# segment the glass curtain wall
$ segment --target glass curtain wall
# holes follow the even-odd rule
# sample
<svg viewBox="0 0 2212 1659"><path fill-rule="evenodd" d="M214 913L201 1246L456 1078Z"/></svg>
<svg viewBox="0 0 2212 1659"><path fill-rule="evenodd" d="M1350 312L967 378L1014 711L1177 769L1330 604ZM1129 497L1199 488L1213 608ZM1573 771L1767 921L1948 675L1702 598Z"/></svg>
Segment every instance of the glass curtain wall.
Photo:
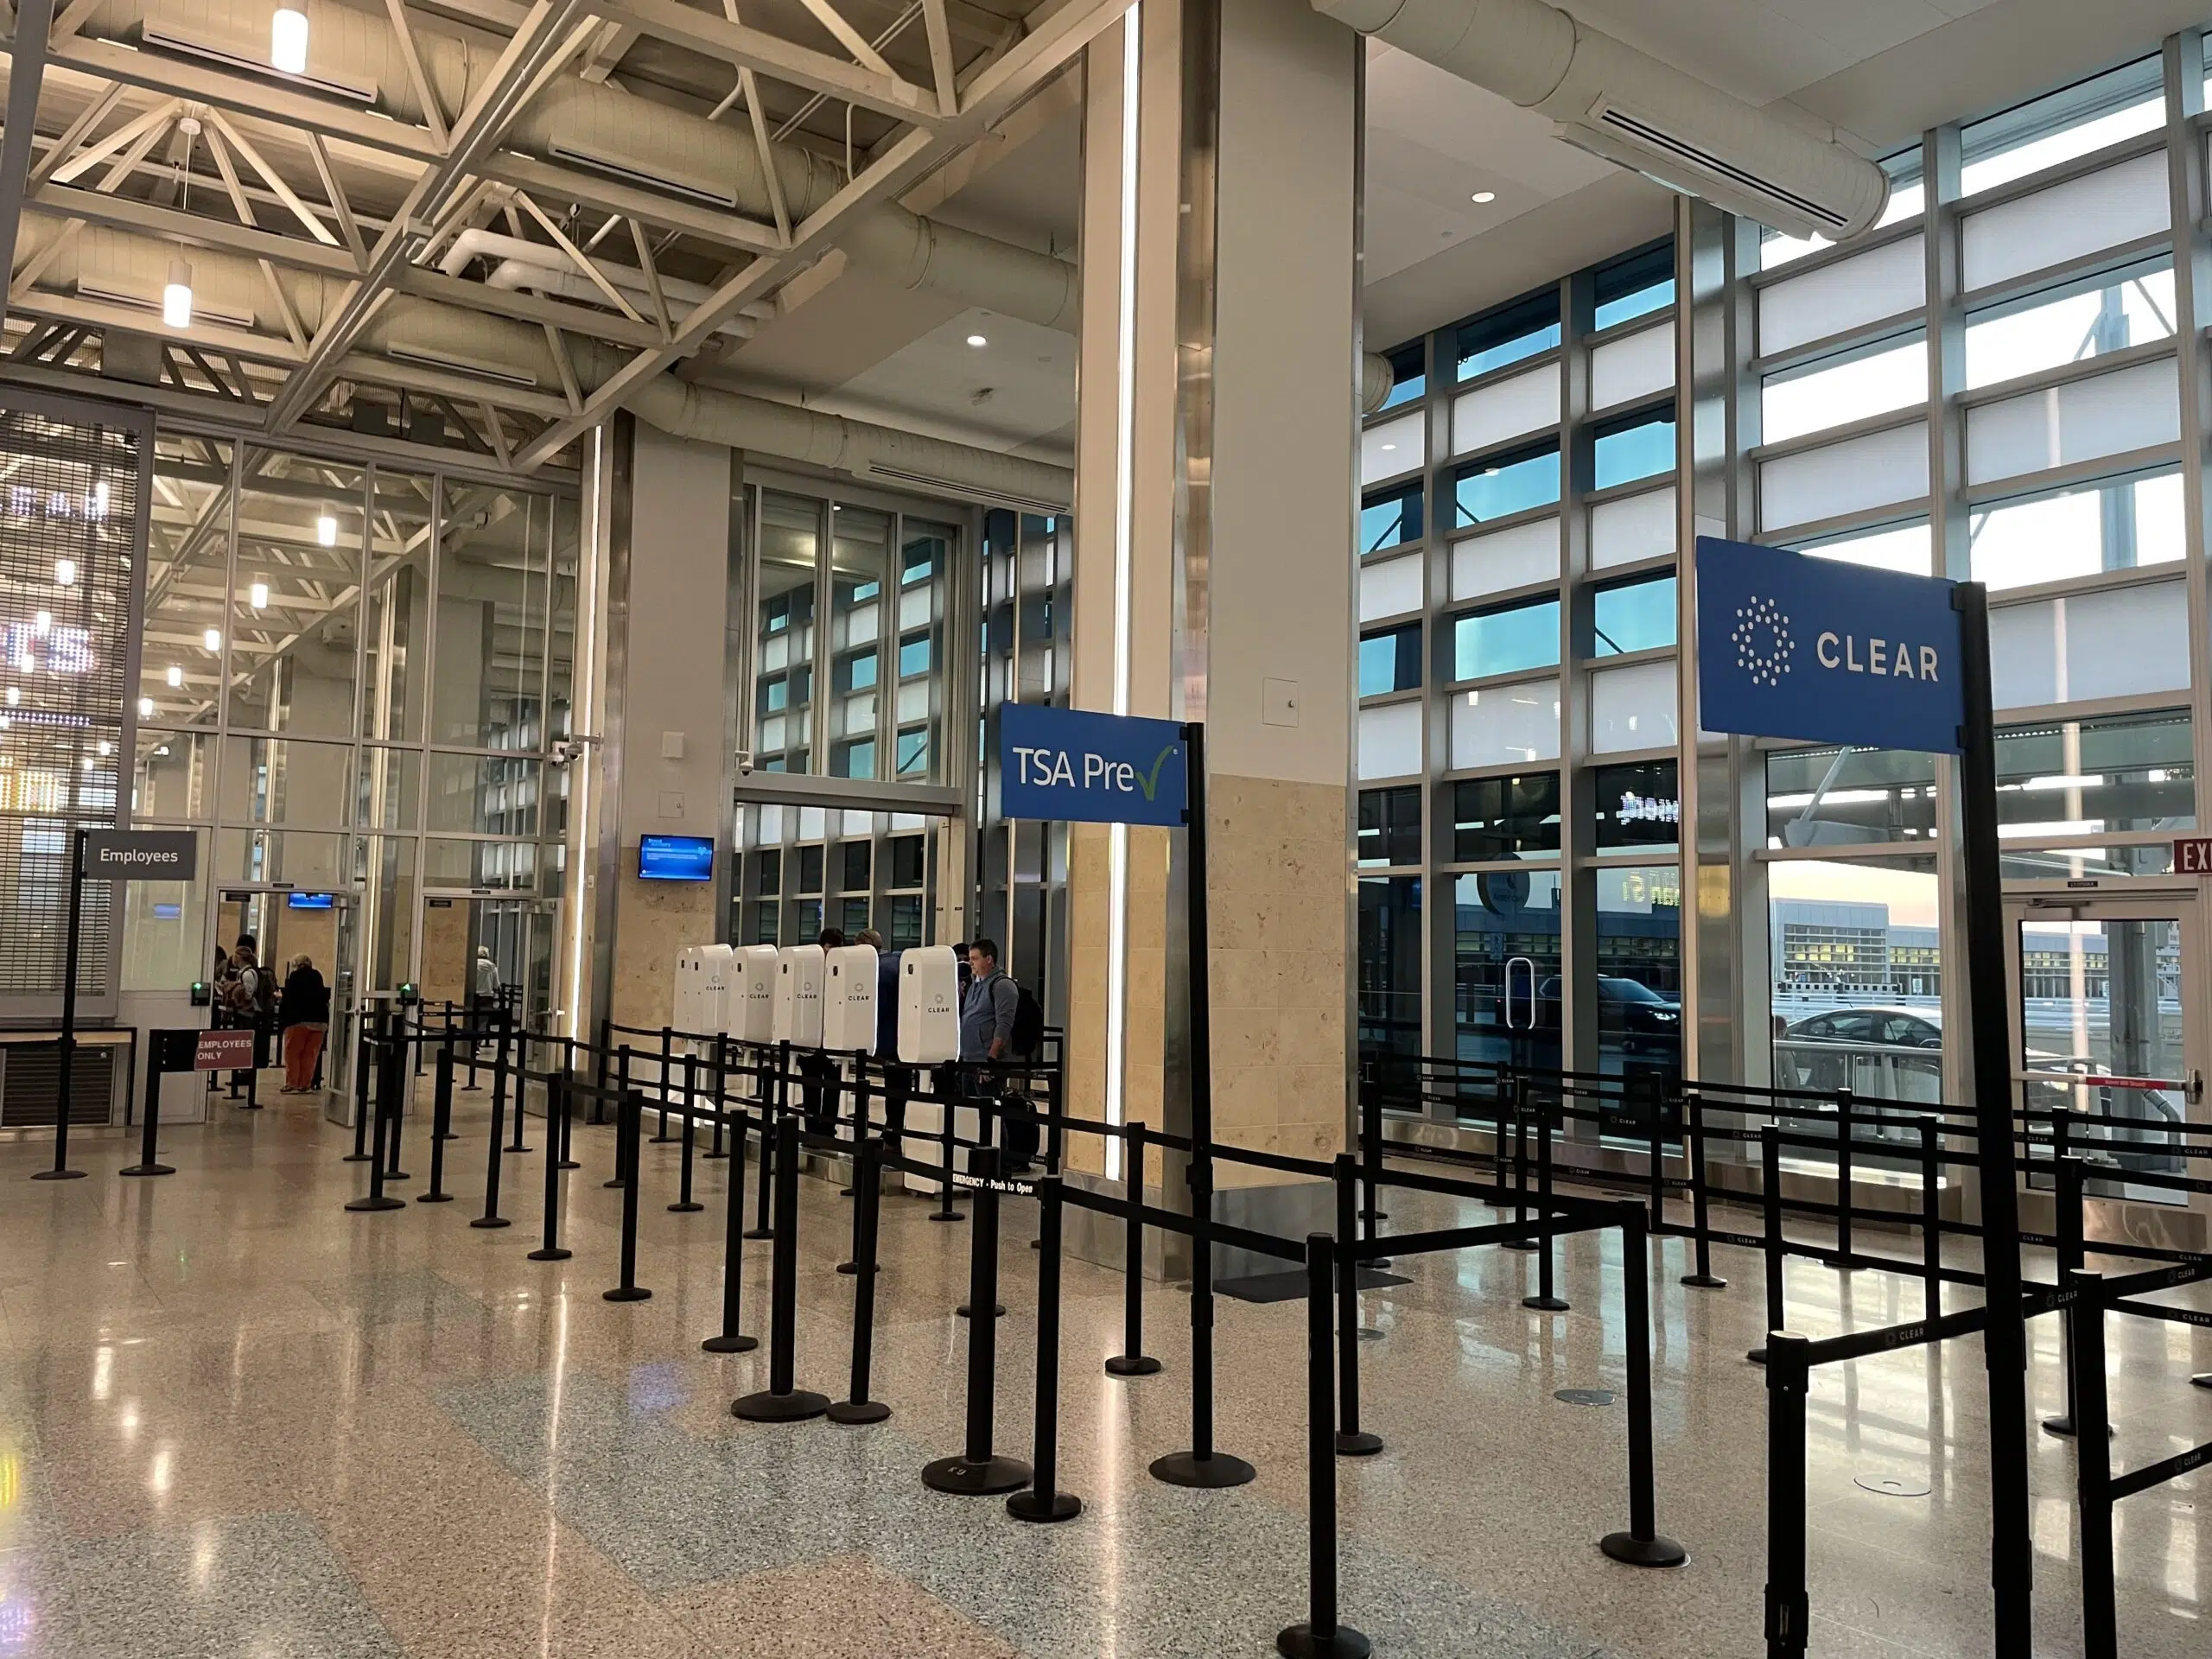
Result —
<svg viewBox="0 0 2212 1659"><path fill-rule="evenodd" d="M125 988L175 990L207 975L216 950L251 932L264 964L308 954L334 986L338 1014L411 982L430 1000L463 999L475 945L493 946L505 983L523 988L525 1008L543 1009L550 994L550 957L509 929L425 943L425 890L555 899L561 881L566 776L543 766L546 743L569 733L579 524L575 499L505 484L376 467L184 432L162 432L157 444L132 797L137 823L196 827L203 835L202 880L188 901L134 909L126 936Z"/></svg>
<svg viewBox="0 0 2212 1659"><path fill-rule="evenodd" d="M1732 446L1719 461L1742 517L1713 531L1868 566L1976 579L1992 587L2006 879L2018 882L2168 875L2173 834L2192 828L2207 703L2204 535L2183 504L2204 432L2202 306L2174 280L2206 254L2204 61L2196 35L2157 54L2002 112L1970 112L1887 162L1894 192L1883 225L1843 248L1723 222L1729 274L1694 337L1747 341L1745 361L1719 365ZM1364 1044L1629 1072L1678 1064L1681 1031L1675 556L1691 459L1678 428L1675 351L1687 320L1670 247L1643 248L1395 349L1394 397L1363 426L1358 566L1359 995ZM1732 820L1767 913L1765 973L1748 966L1741 1010L1751 1077L1914 1101L1956 1093L1958 1046L1945 1044L1949 766L1928 756L1762 745L1768 821ZM2102 931L2050 943L2069 982L2095 983Z"/></svg>

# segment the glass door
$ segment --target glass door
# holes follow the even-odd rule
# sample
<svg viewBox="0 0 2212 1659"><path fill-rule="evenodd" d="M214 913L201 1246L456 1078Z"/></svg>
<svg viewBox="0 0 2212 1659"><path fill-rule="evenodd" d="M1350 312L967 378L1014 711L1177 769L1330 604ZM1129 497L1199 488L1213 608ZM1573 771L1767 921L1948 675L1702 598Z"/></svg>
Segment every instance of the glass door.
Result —
<svg viewBox="0 0 2212 1659"><path fill-rule="evenodd" d="M2205 1202L2140 1178L2193 1173L2174 1126L2204 1122L2205 1044L2203 947L2196 898L2190 893L2121 901L2051 895L2018 900L2009 906L2010 969L2017 1017L2016 1103L2036 1115L2062 1114L2064 1141L2089 1165L2091 1198L2122 1210L2092 1225L2093 1234L2112 1225L2147 1241L2181 1235L2171 1224ZM2048 1189L2051 1179L2038 1174L2031 1185Z"/></svg>

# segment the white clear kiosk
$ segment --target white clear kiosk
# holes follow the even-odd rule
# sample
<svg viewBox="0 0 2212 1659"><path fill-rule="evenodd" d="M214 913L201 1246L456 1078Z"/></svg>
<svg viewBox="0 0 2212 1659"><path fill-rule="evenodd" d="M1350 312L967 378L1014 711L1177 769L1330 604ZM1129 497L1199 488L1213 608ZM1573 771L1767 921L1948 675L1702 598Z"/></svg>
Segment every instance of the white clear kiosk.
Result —
<svg viewBox="0 0 2212 1659"><path fill-rule="evenodd" d="M764 1044L774 1041L774 1011L780 954L774 945L758 944L737 948L733 951L727 1001L728 1021L724 1029L730 1037L749 1043Z"/></svg>
<svg viewBox="0 0 2212 1659"><path fill-rule="evenodd" d="M899 963L899 1054L903 1064L922 1068L948 1063L958 1058L958 960L950 946L912 947L902 953ZM899 1155L913 1163L943 1167L944 1109L940 1102L915 1100L907 1104ZM974 1142L981 1139L982 1114L971 1107L956 1107L953 1115L953 1133L957 1141ZM908 1173L903 1177L906 1190L939 1196L944 1183ZM952 1164L957 1172L968 1168L967 1147L955 1146Z"/></svg>
<svg viewBox="0 0 2212 1659"><path fill-rule="evenodd" d="M796 1047L816 1050L822 1046L823 996L825 976L825 950L818 944L783 947L779 950L778 972L772 1007L772 1041L791 1043Z"/></svg>

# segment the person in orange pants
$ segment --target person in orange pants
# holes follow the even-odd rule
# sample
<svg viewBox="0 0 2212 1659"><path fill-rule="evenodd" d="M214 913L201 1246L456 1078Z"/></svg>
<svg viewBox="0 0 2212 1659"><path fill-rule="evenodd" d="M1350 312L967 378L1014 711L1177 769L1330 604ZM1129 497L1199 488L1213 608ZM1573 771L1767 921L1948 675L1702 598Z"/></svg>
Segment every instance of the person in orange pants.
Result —
<svg viewBox="0 0 2212 1659"><path fill-rule="evenodd" d="M311 1093L327 1028L331 998L327 982L307 956L302 955L295 960L284 983L279 1014L283 1030L284 1093Z"/></svg>

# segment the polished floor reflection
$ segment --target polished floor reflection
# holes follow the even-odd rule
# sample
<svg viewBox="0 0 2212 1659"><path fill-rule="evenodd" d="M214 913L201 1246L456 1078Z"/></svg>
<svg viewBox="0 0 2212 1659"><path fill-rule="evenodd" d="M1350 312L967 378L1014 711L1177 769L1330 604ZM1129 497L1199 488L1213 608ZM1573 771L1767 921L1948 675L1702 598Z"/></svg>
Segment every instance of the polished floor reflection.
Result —
<svg viewBox="0 0 2212 1659"><path fill-rule="evenodd" d="M929 1492L918 1469L961 1444L969 1227L931 1225L917 1199L887 1199L874 1390L896 1413L878 1428L739 1424L728 1402L766 1382L766 1358L700 1352L720 1319L722 1164L701 1165L702 1213L675 1215L676 1147L649 1146L639 1277L652 1300L612 1305L619 1194L605 1190L606 1132L580 1130L568 1262L535 1263L541 1154L507 1160L507 1230L471 1230L482 1185L482 1096L466 1096L448 1179L476 1201L353 1215L359 1167L317 1112L271 1092L270 1109L168 1134L169 1179L116 1179L136 1146L95 1136L78 1147L85 1182L30 1183L49 1143L0 1144L0 1654L140 1659L600 1655L869 1659L883 1655L1262 1656L1302 1608L1306 1553L1301 1303L1221 1305L1219 1444L1260 1466L1253 1487L1198 1494L1154 1484L1145 1465L1188 1441L1185 1301L1156 1290L1147 1308L1161 1376L1116 1382L1098 1364L1119 1348L1119 1278L1071 1262L1065 1312L1063 1483L1088 1505L1071 1525L1027 1528L989 1501ZM1622 1387L1618 1246L1573 1245L1561 1273L1570 1314L1534 1315L1518 1306L1534 1262L1498 1251L1399 1263L1412 1282L1363 1298L1365 1418L1386 1451L1341 1464L1344 1614L1387 1659L1705 1659L1761 1652L1764 1389L1742 1357L1761 1323L1756 1260L1723 1251L1728 1292L1684 1291L1673 1242L1653 1268L1660 1525L1692 1552L1680 1571L1647 1574L1605 1560L1594 1540L1625 1522L1623 1413L1560 1402L1556 1389ZM1814 1653L1873 1656L1986 1654L1986 1514L1980 1350L1961 1344L1823 1371L1809 1410ZM2202 1471L2120 1508L2121 1651L2132 1659L2203 1655L2212 1552ZM2212 1367L2212 1338L2185 1325L2113 1320L2112 1389L2119 1469L2212 1440L2212 1396L2185 1380ZM852 1280L840 1276L850 1206L805 1181L798 1373L802 1386L843 1391ZM2042 1435L2034 1448L2037 1654L2077 1655L2069 1446ZM1027 1452L1035 1276L1028 1214L1012 1207L1004 1261L999 1444ZM1815 1336L1917 1313L1910 1281L1792 1267L1791 1323ZM2055 1324L2034 1328L2037 1414L2058 1406ZM747 1329L766 1328L766 1246L746 1247ZM1406 1196L1393 1226L1446 1223L1457 1205ZM1931 1490L1918 1498L1878 1494L1885 1476Z"/></svg>

